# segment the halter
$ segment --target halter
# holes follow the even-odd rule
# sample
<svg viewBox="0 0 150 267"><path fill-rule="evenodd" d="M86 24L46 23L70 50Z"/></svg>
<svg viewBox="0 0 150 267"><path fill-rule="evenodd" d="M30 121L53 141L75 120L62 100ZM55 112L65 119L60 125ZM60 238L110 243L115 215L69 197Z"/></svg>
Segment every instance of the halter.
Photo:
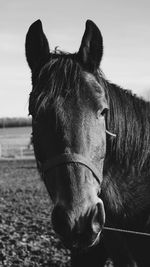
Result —
<svg viewBox="0 0 150 267"><path fill-rule="evenodd" d="M102 181L102 176L99 171L97 167L92 163L90 159L87 158L80 154L76 153L63 153L61 154L49 159L42 163L39 161L37 161L37 163L38 167L41 172L41 173L45 173L47 171L55 168L61 165L66 165L71 163L83 165L87 167L93 174L98 183L101 185ZM106 134L107 134L113 137L116 137L116 134L114 134L106 130Z"/></svg>
<svg viewBox="0 0 150 267"><path fill-rule="evenodd" d="M55 168L62 165L66 165L71 163L75 164L79 164L87 167L93 174L99 184L101 185L102 181L102 176L99 171L97 167L95 167L93 163L87 158L81 155L82 154L72 153L65 153L58 155L55 157L49 159L42 163L38 161L37 163L38 165L39 170L43 173L44 173L47 171Z"/></svg>

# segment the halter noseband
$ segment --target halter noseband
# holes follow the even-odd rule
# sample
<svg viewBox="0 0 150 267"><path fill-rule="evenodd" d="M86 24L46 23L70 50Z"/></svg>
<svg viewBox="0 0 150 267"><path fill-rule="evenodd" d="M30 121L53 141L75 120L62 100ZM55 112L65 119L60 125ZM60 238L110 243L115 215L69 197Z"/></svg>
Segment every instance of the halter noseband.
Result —
<svg viewBox="0 0 150 267"><path fill-rule="evenodd" d="M41 162L37 160L37 164L39 169L41 173L43 173L47 171L57 167L61 165L64 165L72 163L77 164L75 163L86 166L93 174L99 184L101 185L102 181L102 176L97 167L95 167L93 163L89 159L85 157L80 154L74 153L63 153L61 154L49 159L42 163ZM106 134L107 134L113 137L116 137L116 134L114 134L106 130Z"/></svg>
<svg viewBox="0 0 150 267"><path fill-rule="evenodd" d="M42 163L38 161L37 162L39 170L43 173L47 171L57 167L61 165L64 165L72 163L77 164L75 163L86 166L93 174L99 184L101 185L102 181L102 176L99 171L88 158L85 157L80 154L74 153L64 153L62 154L56 156L56 157L49 159Z"/></svg>

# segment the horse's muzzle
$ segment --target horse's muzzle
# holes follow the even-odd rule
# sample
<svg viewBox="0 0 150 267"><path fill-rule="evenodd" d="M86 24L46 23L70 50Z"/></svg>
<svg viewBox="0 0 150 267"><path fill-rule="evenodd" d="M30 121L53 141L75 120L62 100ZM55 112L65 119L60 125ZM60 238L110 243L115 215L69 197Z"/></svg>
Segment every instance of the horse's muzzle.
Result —
<svg viewBox="0 0 150 267"><path fill-rule="evenodd" d="M72 214L70 215L63 206L57 205L54 209L52 215L52 221L54 229L56 232L60 237L64 244L67 248L76 250L83 249L81 250L86 249L95 245L99 242L100 236L105 220L105 215L103 203L100 199L96 204L96 205L90 208L89 208L83 215L82 210L80 216L78 218L72 215L73 211L71 212ZM75 219L71 219L71 217L73 218Z"/></svg>

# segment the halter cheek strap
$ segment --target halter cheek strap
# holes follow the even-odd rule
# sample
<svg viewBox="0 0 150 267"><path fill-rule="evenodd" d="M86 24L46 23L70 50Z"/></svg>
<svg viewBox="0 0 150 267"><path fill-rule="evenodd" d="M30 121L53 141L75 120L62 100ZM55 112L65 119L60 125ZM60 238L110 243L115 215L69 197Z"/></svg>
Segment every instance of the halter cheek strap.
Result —
<svg viewBox="0 0 150 267"><path fill-rule="evenodd" d="M80 154L74 153L64 153L62 154L55 156L57 157L51 158L47 160L43 163L39 162L38 160L37 164L38 163L39 170L43 173L47 171L57 167L61 165L66 165L72 163L77 164L75 163L86 166L93 174L96 179L101 186L102 180L102 176L100 172L89 159L85 157Z"/></svg>
<svg viewBox="0 0 150 267"><path fill-rule="evenodd" d="M116 134L109 132L111 131L105 130L107 132L105 133L111 136L114 137L118 136Z"/></svg>

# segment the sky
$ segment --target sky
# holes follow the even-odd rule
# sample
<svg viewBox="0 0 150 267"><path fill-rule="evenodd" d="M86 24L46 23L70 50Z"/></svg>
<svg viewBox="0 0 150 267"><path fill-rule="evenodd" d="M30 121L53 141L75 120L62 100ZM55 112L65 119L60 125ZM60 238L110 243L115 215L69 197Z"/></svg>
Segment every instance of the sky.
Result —
<svg viewBox="0 0 150 267"><path fill-rule="evenodd" d="M79 48L85 27L85 23L87 19L93 20L99 28L103 36L104 52L101 67L107 79L139 95L147 95L150 90L150 0L112 0L114 1L106 0L56 0L0 0L0 117L28 117L28 99L31 88L31 74L25 58L25 51L24 47L26 34L30 25L37 19L41 19L44 31L49 41L50 48L53 49L58 46L61 50L69 52L77 52Z"/></svg>

